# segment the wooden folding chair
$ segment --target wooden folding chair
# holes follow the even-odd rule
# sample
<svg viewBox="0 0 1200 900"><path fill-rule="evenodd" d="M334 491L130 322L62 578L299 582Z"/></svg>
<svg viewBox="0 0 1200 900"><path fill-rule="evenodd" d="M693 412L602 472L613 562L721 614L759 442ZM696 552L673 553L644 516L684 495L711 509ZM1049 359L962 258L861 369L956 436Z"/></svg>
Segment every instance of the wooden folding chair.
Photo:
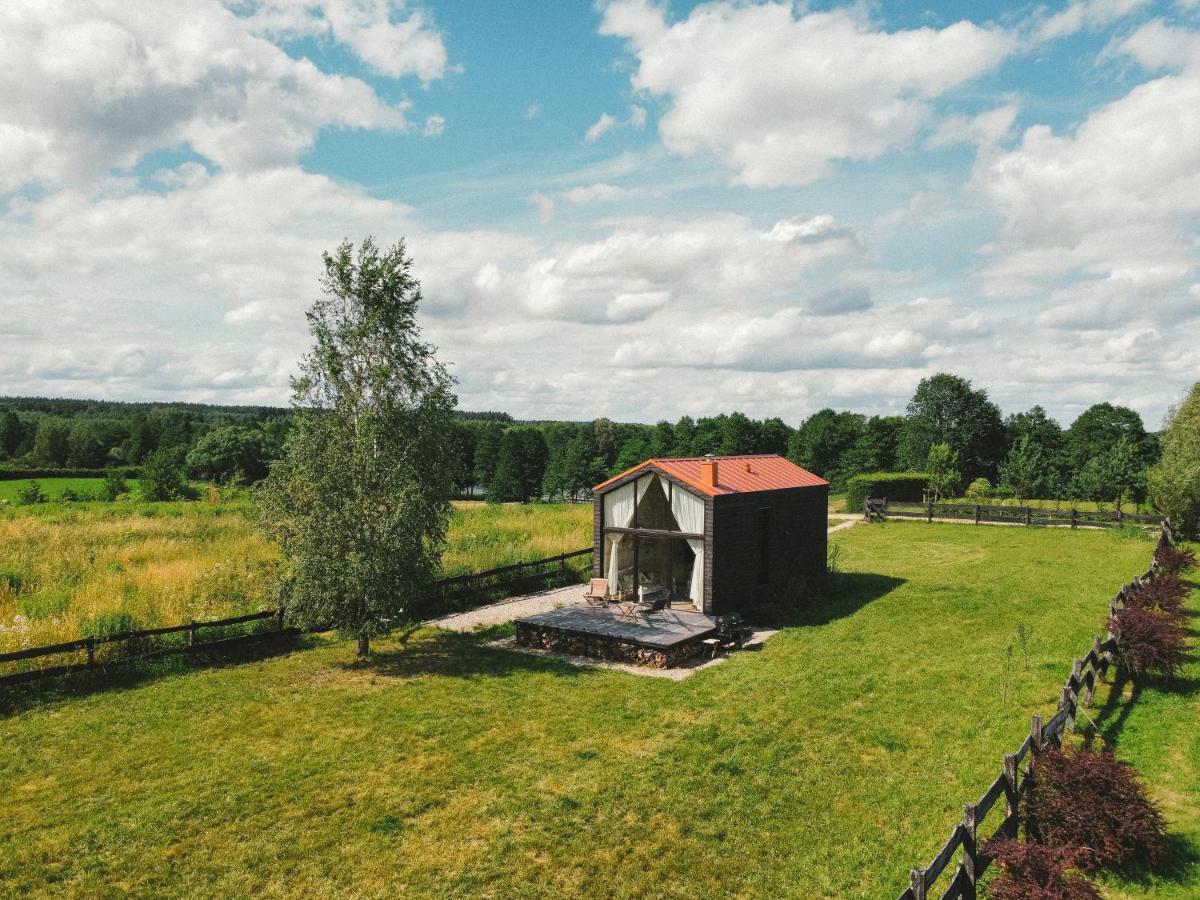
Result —
<svg viewBox="0 0 1200 900"><path fill-rule="evenodd" d="M589 606L596 607L605 607L608 603L608 580L604 578L594 578L590 580L588 591L584 594L584 598Z"/></svg>

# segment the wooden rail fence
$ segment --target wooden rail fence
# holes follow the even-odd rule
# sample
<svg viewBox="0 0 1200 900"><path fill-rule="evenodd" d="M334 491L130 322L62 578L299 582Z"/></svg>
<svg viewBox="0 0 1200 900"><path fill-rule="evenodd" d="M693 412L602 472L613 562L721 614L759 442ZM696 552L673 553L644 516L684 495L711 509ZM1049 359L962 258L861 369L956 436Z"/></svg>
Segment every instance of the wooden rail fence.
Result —
<svg viewBox="0 0 1200 900"><path fill-rule="evenodd" d="M1063 734L1073 730L1078 707L1091 705L1096 685L1114 662L1115 640L1110 632L1095 638L1087 654L1074 661L1070 675L1063 686L1056 713L1043 723L1041 715L1032 715L1030 733L1014 753L1004 754L1002 771L976 802L964 804L962 820L954 826L949 838L927 866L910 870L910 885L899 896L899 900L924 900L936 896L944 900L975 900L979 878L993 861L983 848L990 839L1003 836L1017 838L1020 825L1020 802L1028 791L1030 766L1042 749L1061 746ZM1149 570L1122 587L1108 605L1110 615L1120 608L1128 594L1154 575L1158 565L1152 560ZM1004 813L998 825L982 842L979 838L981 825L1002 799ZM939 895L932 892L933 884L949 870L957 852L959 860L947 885ZM1158 545L1170 544L1174 538L1169 521L1160 520L1161 532Z"/></svg>
<svg viewBox="0 0 1200 900"><path fill-rule="evenodd" d="M932 502L918 503L894 503L884 499L867 499L864 503L864 518L868 521L880 521L892 517L932 520L944 519L982 523L1020 524L1030 526L1084 527L1101 528L1131 525L1142 527L1161 525L1161 516L1120 512L1088 511L1076 509L1055 509L1026 506L1012 506Z"/></svg>
<svg viewBox="0 0 1200 900"><path fill-rule="evenodd" d="M217 620L191 622L179 625L128 631L101 636L90 636L67 642L0 653L0 666L58 655L72 657L67 663L0 675L0 685L32 681L110 665L150 659L174 654L212 650L281 635L297 635L301 629L284 627L284 608L278 608ZM453 576L433 582L430 587L430 600L441 615L468 609L486 602L498 593L541 586L554 579L571 580L574 572L568 561L593 553L589 547L546 558L520 562L485 571ZM206 639L213 630L275 619L274 629ZM149 644L149 640L172 635L187 635L178 642ZM99 659L97 651L109 646L119 648L110 659Z"/></svg>

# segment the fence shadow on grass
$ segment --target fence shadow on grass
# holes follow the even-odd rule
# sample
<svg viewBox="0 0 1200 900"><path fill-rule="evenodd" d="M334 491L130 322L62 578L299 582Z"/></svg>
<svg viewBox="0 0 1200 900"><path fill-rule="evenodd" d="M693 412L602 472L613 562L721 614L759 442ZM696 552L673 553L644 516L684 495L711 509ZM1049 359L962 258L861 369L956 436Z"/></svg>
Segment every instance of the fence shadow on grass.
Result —
<svg viewBox="0 0 1200 900"><path fill-rule="evenodd" d="M496 626L471 633L461 633L436 629L425 629L398 645L390 643L373 650L367 660L347 660L336 664L347 671L368 672L379 677L403 679L421 675L438 675L462 679L503 678L518 672L539 672L574 678L584 677L593 672L556 659L513 652L501 652L482 646L483 641L511 635L511 627Z"/></svg>
<svg viewBox="0 0 1200 900"><path fill-rule="evenodd" d="M152 659L123 661L89 670L84 669L52 679L0 687L0 720L33 708L49 707L56 703L95 695L132 689L161 678L202 670L223 669L280 657L313 645L318 639L313 636L286 631L282 632L264 632L261 640L214 649L208 653L199 650L191 654L166 656Z"/></svg>

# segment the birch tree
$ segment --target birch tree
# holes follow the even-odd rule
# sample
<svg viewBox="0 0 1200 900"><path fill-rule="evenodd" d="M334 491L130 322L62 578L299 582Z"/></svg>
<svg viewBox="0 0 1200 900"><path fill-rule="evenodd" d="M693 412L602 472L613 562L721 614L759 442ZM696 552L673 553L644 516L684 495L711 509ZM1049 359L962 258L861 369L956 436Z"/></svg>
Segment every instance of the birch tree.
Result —
<svg viewBox="0 0 1200 900"><path fill-rule="evenodd" d="M370 638L421 619L428 583L437 576L450 516L452 412L456 402L450 376L435 356L435 348L422 341L416 318L422 295L403 241L382 252L369 237L356 250L348 240L324 257L323 294L306 314L314 345L301 361L301 374L291 382L296 417L281 458L272 468L260 491L261 518L266 531L278 542L285 564L284 598L287 620L303 627L332 628L357 639L358 657L369 655Z"/></svg>

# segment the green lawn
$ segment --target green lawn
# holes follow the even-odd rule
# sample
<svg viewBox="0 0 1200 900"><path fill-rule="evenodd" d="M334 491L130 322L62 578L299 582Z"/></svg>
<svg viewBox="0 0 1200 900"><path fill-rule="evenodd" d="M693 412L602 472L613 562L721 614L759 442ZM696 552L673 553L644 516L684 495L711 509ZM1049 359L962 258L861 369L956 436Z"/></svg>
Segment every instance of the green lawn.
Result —
<svg viewBox="0 0 1200 900"><path fill-rule="evenodd" d="M680 683L570 666L480 647L481 638L426 631L405 648L386 643L368 665L354 665L349 643L314 637L308 650L209 669L181 670L33 706L12 695L0 753L0 893L90 897L107 895L456 896L727 896L876 897L898 894L911 867L928 861L970 800L992 781L1002 752L1019 744L1034 710L1050 711L1073 657L1085 652L1116 587L1147 565L1151 543L1107 533L890 523L835 534L843 574L835 598L767 643ZM1017 625L1029 628L1028 658L1017 640Z"/></svg>
<svg viewBox="0 0 1200 900"><path fill-rule="evenodd" d="M58 501L65 490L71 490L82 496L93 495L100 496L105 479L99 478L44 478L36 480L51 501ZM18 492L30 483L31 479L15 479L13 480L0 480L0 503L6 500L12 503L17 503ZM130 491L136 491L139 483L137 479L126 479L126 484Z"/></svg>

